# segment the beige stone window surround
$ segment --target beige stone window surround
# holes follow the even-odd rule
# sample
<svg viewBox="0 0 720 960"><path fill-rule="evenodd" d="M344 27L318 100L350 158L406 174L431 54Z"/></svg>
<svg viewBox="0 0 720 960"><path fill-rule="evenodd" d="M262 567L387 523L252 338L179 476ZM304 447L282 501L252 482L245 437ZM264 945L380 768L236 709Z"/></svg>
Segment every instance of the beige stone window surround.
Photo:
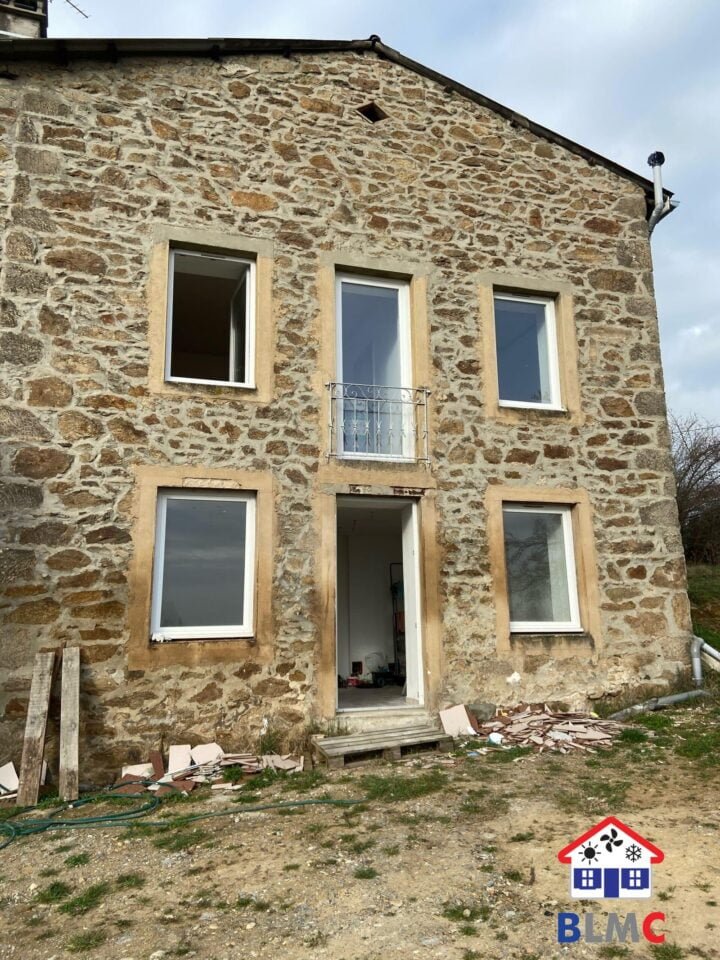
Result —
<svg viewBox="0 0 720 960"><path fill-rule="evenodd" d="M161 225L154 227L147 292L149 325L149 387L151 392L168 395L238 400L263 403L269 402L273 392L273 355L275 340L272 293L273 245L270 240L211 231ZM168 351L170 268L172 250L183 252L212 255L251 261L254 267L253 324L254 341L248 378L253 385L212 383L193 381L168 380L166 357Z"/></svg>
<svg viewBox="0 0 720 960"><path fill-rule="evenodd" d="M326 457L330 452L330 409L328 385L336 380L338 367L337 304L336 298L338 278L355 276L359 279L397 281L407 284L409 315L410 374L413 388L425 388L432 392L432 368L430 357L428 307L428 287L431 265L426 263L360 254L356 252L333 250L322 252L319 257L318 284L319 317L318 330L320 353L315 388L323 398L321 406L321 435L324 440ZM386 467L390 474L395 470L426 470L427 465L422 459L421 445L418 441L415 452L417 456L416 462L399 459L382 461L369 458L337 458L335 461L341 469L353 470L363 461L369 469ZM427 413L427 448L432 450L432 398Z"/></svg>
<svg viewBox="0 0 720 960"><path fill-rule="evenodd" d="M480 349L483 362L483 382L485 406L489 416L506 423L516 424L526 422L541 423L556 420L577 425L583 422L579 391L576 335L574 318L572 286L568 282L509 273L485 272L480 275L479 304L481 335ZM503 296L545 300L552 304L557 361L558 403L552 406L521 406L501 401L499 395L498 370L495 319L495 296Z"/></svg>
<svg viewBox="0 0 720 960"><path fill-rule="evenodd" d="M272 636L271 582L274 538L273 505L273 482L270 473L249 471L212 469L188 466L137 466L133 511L133 554L130 571L128 664L130 669L146 669L159 666L245 662L249 660L268 662L271 656ZM200 638L158 643L151 643L151 628L158 492L173 489L189 491L236 492L252 493L255 498L254 586L252 636L241 638Z"/></svg>
<svg viewBox="0 0 720 960"><path fill-rule="evenodd" d="M507 654L520 643L529 643L531 647L536 641L563 649L574 646L573 639L580 641L585 652L600 649L601 639L600 601L590 499L585 490L574 488L514 487L490 484L486 494L488 541L495 604L497 647L499 655ZM511 628L504 537L503 509L507 506L537 507L562 506L569 508L574 548L574 566L579 614L579 626L577 631L530 633L512 633Z"/></svg>

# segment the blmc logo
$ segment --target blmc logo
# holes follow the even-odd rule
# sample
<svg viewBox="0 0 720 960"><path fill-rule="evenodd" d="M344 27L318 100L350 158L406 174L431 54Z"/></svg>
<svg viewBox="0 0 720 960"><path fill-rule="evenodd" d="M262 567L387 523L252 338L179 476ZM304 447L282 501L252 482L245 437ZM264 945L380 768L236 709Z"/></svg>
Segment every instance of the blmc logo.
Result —
<svg viewBox="0 0 720 960"><path fill-rule="evenodd" d="M662 851L616 818L611 816L597 824L558 853L559 862L570 865L570 894L575 899L629 899L650 898L652 889L652 867L665 859ZM609 913L604 931L595 928L594 914L585 914L581 925L581 917L575 912L558 913L558 943L576 942L584 938L589 943L611 942L615 940L638 942L641 931L646 940L653 943L664 943L664 934L655 932L653 926L666 920L662 912L650 912L639 922L635 913L629 913L622 922L616 913Z"/></svg>

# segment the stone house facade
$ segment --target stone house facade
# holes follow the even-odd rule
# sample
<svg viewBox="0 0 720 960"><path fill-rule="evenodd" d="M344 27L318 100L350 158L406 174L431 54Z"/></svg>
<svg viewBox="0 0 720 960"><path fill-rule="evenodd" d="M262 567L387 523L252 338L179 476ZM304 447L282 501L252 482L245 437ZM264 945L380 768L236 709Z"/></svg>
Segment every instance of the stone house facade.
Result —
<svg viewBox="0 0 720 960"><path fill-rule="evenodd" d="M2 466L0 754L18 754L35 651L67 644L81 646L82 763L106 772L162 743L217 739L228 748L252 742L266 719L292 737L310 720L411 721L454 702L561 700L576 707L629 686L667 685L686 664L691 629L670 459L647 221L652 183L403 57L373 38L367 41L3 41L7 69L0 78Z"/></svg>

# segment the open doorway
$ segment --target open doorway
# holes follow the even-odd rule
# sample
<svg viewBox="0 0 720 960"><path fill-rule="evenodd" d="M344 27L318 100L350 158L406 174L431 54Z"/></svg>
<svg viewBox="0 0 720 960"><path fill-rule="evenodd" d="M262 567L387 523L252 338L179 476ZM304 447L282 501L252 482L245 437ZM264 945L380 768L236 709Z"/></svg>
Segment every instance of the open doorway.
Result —
<svg viewBox="0 0 720 960"><path fill-rule="evenodd" d="M360 496L340 496L337 501L337 664L338 711L398 708L423 704L419 587L418 507L414 500Z"/></svg>

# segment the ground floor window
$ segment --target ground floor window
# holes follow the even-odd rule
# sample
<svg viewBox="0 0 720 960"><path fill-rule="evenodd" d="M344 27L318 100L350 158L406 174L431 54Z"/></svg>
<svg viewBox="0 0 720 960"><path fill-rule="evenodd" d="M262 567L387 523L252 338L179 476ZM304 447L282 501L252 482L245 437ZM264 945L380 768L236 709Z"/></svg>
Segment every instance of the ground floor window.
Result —
<svg viewBox="0 0 720 960"><path fill-rule="evenodd" d="M503 530L511 632L576 631L581 629L580 623L572 525L572 508L568 506L506 503L503 507Z"/></svg>
<svg viewBox="0 0 720 960"><path fill-rule="evenodd" d="M154 641L249 637L253 635L253 608L255 553L255 495L246 492L158 489L151 622L152 637Z"/></svg>

